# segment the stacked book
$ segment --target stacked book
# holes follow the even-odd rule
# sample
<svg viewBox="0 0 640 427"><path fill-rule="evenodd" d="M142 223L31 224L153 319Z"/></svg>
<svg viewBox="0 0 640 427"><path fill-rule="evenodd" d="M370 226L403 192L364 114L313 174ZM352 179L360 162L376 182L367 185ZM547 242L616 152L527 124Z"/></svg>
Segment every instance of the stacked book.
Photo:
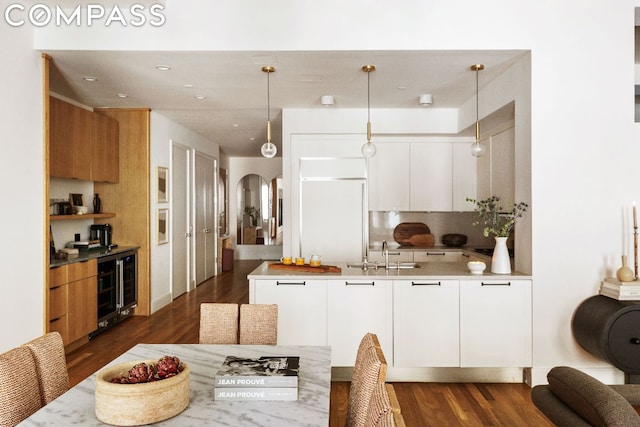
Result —
<svg viewBox="0 0 640 427"><path fill-rule="evenodd" d="M72 245L73 248L77 248L81 251L87 251L92 249L101 248L101 245L99 240L90 240L88 241L78 241L70 242L69 245Z"/></svg>
<svg viewBox="0 0 640 427"><path fill-rule="evenodd" d="M623 301L628 300L640 300L640 281L622 282L614 278L606 278L602 283L600 289L600 295L606 296L610 298Z"/></svg>
<svg viewBox="0 0 640 427"><path fill-rule="evenodd" d="M298 382L299 356L265 356L257 358L243 358L232 356L228 356L214 378L214 384L215 388L214 399L222 401L244 401L248 400L281 401L293 401L298 399Z"/></svg>

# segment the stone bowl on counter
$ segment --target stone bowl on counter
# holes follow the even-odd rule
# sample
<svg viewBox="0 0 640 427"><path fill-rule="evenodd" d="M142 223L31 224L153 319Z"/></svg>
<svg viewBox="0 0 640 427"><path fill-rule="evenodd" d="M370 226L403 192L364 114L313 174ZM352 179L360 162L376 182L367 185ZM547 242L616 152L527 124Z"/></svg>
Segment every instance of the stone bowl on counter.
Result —
<svg viewBox="0 0 640 427"><path fill-rule="evenodd" d="M95 409L96 417L101 421L108 424L118 426L129 426L150 424L170 418L180 413L188 406L190 398L190 370L188 365L182 362L184 369L178 374L172 377L150 382L134 384L127 384L111 383L110 379L124 374L135 365L142 362L149 364L157 363L157 360L146 360L123 363L106 368L97 374L95 388Z"/></svg>

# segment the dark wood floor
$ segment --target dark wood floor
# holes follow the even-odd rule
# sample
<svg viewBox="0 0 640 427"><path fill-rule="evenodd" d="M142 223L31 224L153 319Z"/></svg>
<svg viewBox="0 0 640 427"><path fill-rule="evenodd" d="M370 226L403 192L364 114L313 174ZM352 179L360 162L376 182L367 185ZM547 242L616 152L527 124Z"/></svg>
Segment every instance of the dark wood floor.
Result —
<svg viewBox="0 0 640 427"><path fill-rule="evenodd" d="M199 286L195 291L182 295L172 303L148 317L137 316L126 320L114 328L95 337L90 342L67 355L67 360L71 384L75 385L133 346L138 343L198 343L199 305L205 301L248 303L248 282L246 277L261 261L235 261L233 271L223 273ZM552 426L531 402L529 386L521 384L434 383L394 383L407 427L478 426ZM349 382L332 382L331 398L330 425L344 427L349 387Z"/></svg>

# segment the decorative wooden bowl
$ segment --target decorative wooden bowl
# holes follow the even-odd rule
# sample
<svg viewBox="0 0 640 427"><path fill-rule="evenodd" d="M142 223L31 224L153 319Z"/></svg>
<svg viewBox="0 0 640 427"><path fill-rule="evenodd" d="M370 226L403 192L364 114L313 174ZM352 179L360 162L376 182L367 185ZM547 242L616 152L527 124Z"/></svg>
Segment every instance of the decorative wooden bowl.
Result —
<svg viewBox="0 0 640 427"><path fill-rule="evenodd" d="M180 413L188 406L190 398L190 368L183 362L184 370L176 376L152 382L135 384L118 384L109 382L112 378L125 373L138 363L157 363L157 360L146 360L119 364L112 367L106 368L97 374L95 390L95 409L96 417L102 422L117 426L129 426L150 424L170 418Z"/></svg>

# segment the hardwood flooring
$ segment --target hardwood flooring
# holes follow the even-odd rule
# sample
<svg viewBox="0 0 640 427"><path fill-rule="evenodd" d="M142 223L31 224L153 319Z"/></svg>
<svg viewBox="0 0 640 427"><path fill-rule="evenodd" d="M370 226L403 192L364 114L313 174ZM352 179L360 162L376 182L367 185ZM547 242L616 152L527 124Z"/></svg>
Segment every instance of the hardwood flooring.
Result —
<svg viewBox="0 0 640 427"><path fill-rule="evenodd" d="M111 329L95 337L91 341L66 355L71 385L75 385L133 346L138 343L198 343L199 307L201 302L248 302L248 282L246 277L261 261L245 261L235 261L233 271L223 273L198 286L196 290L178 297L175 301L150 316L134 316ZM407 427L480 426L552 426L530 401L530 388L523 384L445 383L394 383ZM330 426L341 427L345 426L349 388L349 382L333 382L331 391Z"/></svg>

